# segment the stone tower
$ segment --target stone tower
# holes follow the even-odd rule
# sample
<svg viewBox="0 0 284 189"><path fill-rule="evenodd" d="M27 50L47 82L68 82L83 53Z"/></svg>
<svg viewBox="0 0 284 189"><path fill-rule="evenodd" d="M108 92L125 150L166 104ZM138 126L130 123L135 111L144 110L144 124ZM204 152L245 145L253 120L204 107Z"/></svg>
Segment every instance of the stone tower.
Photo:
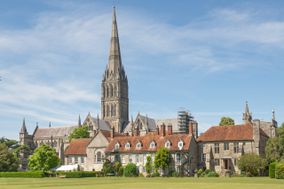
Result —
<svg viewBox="0 0 284 189"><path fill-rule="evenodd" d="M246 100L245 108L245 112L243 114L243 119L244 123L248 124L251 123L252 123L252 116L250 112L249 111L249 106L247 101Z"/></svg>
<svg viewBox="0 0 284 189"><path fill-rule="evenodd" d="M123 65L122 65L120 49L118 33L115 8L114 6L113 11L111 41L110 46L109 57L109 61L107 67L103 76L101 87L101 117L105 120L109 122L116 132L122 132L129 120L129 110L128 87L128 81Z"/></svg>

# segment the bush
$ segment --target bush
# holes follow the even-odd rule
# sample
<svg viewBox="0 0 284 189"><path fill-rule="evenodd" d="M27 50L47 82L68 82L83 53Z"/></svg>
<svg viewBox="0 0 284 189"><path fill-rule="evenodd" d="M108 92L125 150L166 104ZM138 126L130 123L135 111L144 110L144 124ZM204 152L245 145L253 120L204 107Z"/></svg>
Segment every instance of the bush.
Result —
<svg viewBox="0 0 284 189"><path fill-rule="evenodd" d="M124 176L129 177L133 177L138 176L138 171L137 173L136 165L132 163L130 163L126 165L124 169Z"/></svg>
<svg viewBox="0 0 284 189"><path fill-rule="evenodd" d="M36 171L34 172L28 171L30 172L0 172L0 177L14 177L29 178L40 178L45 177L45 173L44 172L40 172Z"/></svg>
<svg viewBox="0 0 284 189"><path fill-rule="evenodd" d="M270 164L269 167L269 177L271 178L275 178L275 172L276 162L274 162Z"/></svg>
<svg viewBox="0 0 284 189"><path fill-rule="evenodd" d="M124 171L124 167L122 166L121 166L118 171L117 176L123 176Z"/></svg>
<svg viewBox="0 0 284 189"><path fill-rule="evenodd" d="M73 172L57 172L57 174L60 178L60 176L64 176L66 178L75 178L90 177L98 177L103 176L103 173L98 171L75 171Z"/></svg>
<svg viewBox="0 0 284 189"><path fill-rule="evenodd" d="M150 177L160 177L160 173L156 171L150 175L152 176Z"/></svg>
<svg viewBox="0 0 284 189"><path fill-rule="evenodd" d="M238 166L240 170L246 174L246 176L258 176L261 171L265 169L266 165L266 161L259 156L259 155L253 153L249 153L241 156L240 160L238 162Z"/></svg>
<svg viewBox="0 0 284 189"><path fill-rule="evenodd" d="M284 163L277 163L275 167L275 178L280 179L284 179Z"/></svg>
<svg viewBox="0 0 284 189"><path fill-rule="evenodd" d="M207 173L206 176L207 177L219 177L219 174L214 171L211 171Z"/></svg>
<svg viewBox="0 0 284 189"><path fill-rule="evenodd" d="M106 159L103 165L103 167L102 171L103 171L105 175L114 175L115 173L115 169L113 164L110 160Z"/></svg>

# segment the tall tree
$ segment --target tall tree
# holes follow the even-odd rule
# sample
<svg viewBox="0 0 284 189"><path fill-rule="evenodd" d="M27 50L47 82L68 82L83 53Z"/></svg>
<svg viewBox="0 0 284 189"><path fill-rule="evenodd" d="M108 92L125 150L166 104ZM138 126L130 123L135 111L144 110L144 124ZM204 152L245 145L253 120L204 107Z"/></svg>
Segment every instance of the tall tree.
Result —
<svg viewBox="0 0 284 189"><path fill-rule="evenodd" d="M3 137L1 138L0 139L0 144L4 144L10 149L16 149L20 146L18 142L18 141L10 139Z"/></svg>
<svg viewBox="0 0 284 189"><path fill-rule="evenodd" d="M160 148L156 153L154 161L154 165L157 170L160 169L163 171L165 171L165 169L169 166L170 160L170 153L168 149L166 148Z"/></svg>
<svg viewBox="0 0 284 189"><path fill-rule="evenodd" d="M79 127L75 129L74 130L70 135L69 138L69 140L73 139L84 138L89 138L89 135L88 126L84 125L84 126Z"/></svg>
<svg viewBox="0 0 284 189"><path fill-rule="evenodd" d="M29 168L30 170L45 171L49 171L49 170L58 166L60 162L60 160L57 155L55 149L47 145L41 145L41 146L37 148L33 154L29 159L29 164L28 162Z"/></svg>
<svg viewBox="0 0 284 189"><path fill-rule="evenodd" d="M19 161L18 160L14 153L10 150L9 149L5 144L0 144L0 172L15 171L17 171L19 165Z"/></svg>
<svg viewBox="0 0 284 189"><path fill-rule="evenodd" d="M271 137L268 141L265 149L266 153L266 159L270 162L279 161L284 160L284 123L280 126L282 127L277 128L276 132L276 136L272 138Z"/></svg>
<svg viewBox="0 0 284 189"><path fill-rule="evenodd" d="M230 126L235 125L235 123L233 119L229 117L222 117L219 124L221 126Z"/></svg>
<svg viewBox="0 0 284 189"><path fill-rule="evenodd" d="M238 166L240 170L244 172L247 176L257 176L259 175L261 171L265 169L266 163L265 159L262 159L260 156L253 153L248 153L250 154L245 154L241 156L240 160L238 162Z"/></svg>

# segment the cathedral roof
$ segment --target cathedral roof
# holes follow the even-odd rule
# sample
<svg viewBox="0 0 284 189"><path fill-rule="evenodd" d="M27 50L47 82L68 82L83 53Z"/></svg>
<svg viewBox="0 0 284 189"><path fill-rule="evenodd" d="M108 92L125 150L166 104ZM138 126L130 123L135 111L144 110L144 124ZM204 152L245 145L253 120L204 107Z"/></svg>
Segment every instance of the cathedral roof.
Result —
<svg viewBox="0 0 284 189"><path fill-rule="evenodd" d="M88 145L91 141L93 139L89 138L84 138L86 139L73 139L70 143L68 147L66 149L64 153L66 155L86 155L86 150Z"/></svg>
<svg viewBox="0 0 284 189"><path fill-rule="evenodd" d="M74 129L78 127L79 126L71 126L67 127L55 127L43 128L39 128L35 131L34 138L35 139L39 139L52 138L50 137L57 138L62 138L70 135Z"/></svg>

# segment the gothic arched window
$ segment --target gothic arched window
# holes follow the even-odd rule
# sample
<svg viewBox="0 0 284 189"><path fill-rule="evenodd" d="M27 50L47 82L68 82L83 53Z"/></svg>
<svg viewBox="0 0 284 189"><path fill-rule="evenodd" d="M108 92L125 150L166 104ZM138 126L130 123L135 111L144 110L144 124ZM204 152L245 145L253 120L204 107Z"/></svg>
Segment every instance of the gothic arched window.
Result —
<svg viewBox="0 0 284 189"><path fill-rule="evenodd" d="M110 97L113 97L113 87L114 86L110 85Z"/></svg>
<svg viewBox="0 0 284 189"><path fill-rule="evenodd" d="M96 154L96 161L97 163L101 163L103 158L102 159L102 154L99 150Z"/></svg>

